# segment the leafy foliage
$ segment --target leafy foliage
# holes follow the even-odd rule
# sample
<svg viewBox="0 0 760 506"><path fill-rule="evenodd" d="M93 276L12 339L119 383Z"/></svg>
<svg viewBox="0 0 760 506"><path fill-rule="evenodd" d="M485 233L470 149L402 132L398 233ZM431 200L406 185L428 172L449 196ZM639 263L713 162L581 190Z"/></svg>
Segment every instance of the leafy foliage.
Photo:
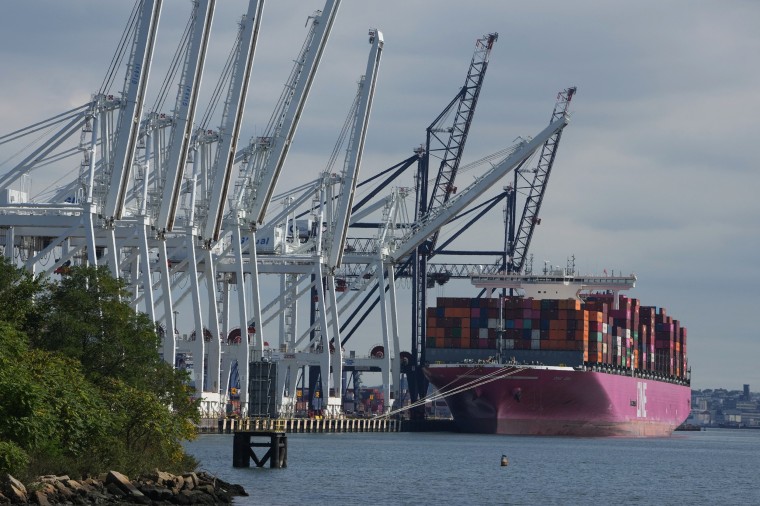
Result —
<svg viewBox="0 0 760 506"><path fill-rule="evenodd" d="M35 308L34 299L43 289L45 285L41 279L36 279L28 272L18 269L3 259L0 263L0 320L22 328L28 328L35 318Z"/></svg>
<svg viewBox="0 0 760 506"><path fill-rule="evenodd" d="M0 303L25 296L26 302L9 304L0 308L0 471L7 469L26 476L53 473L76 475L93 474L116 468L128 473L138 473L158 467L170 471L181 471L196 466L184 453L181 442L194 437L198 410L186 386L186 376L162 361L157 352L158 342L153 325L145 315L137 313L124 301L128 299L123 283L110 277L105 269L75 268L58 283L43 283L1 261L0 266Z"/></svg>
<svg viewBox="0 0 760 506"><path fill-rule="evenodd" d="M19 473L24 472L29 464L29 456L18 445L12 442L0 441L0 474L6 474L4 473L19 475Z"/></svg>
<svg viewBox="0 0 760 506"><path fill-rule="evenodd" d="M145 314L135 312L125 301L130 299L122 281L114 280L104 267L96 268L75 268L57 284L51 286L49 290L40 297L40 305L44 311L42 317L45 323L33 340L35 346L53 351L58 351L79 360L86 374L95 381L108 377L120 378L131 384L137 384L162 362L156 351L159 343L153 325Z"/></svg>

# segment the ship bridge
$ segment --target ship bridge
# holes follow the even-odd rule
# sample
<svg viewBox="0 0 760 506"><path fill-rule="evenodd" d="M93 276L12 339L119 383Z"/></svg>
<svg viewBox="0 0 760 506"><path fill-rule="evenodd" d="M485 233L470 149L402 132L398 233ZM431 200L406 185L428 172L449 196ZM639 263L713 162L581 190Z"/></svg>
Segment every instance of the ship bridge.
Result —
<svg viewBox="0 0 760 506"><path fill-rule="evenodd" d="M636 277L632 274L624 276L605 275L601 276L588 276L568 274L564 271L553 271L548 273L538 274L498 273L494 274L474 274L470 276L472 285L486 290L487 296L491 297L494 289L521 289L525 297L537 299L567 299L571 298L581 300L581 294L594 291L612 293L614 304L617 305L618 293L635 287Z"/></svg>

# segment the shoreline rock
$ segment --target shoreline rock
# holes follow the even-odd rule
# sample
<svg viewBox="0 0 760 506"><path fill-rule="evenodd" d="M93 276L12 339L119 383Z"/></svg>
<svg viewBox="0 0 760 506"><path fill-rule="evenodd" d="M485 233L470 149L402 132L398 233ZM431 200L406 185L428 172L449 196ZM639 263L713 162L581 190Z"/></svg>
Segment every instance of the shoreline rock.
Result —
<svg viewBox="0 0 760 506"><path fill-rule="evenodd" d="M133 504L156 505L230 504L235 496L249 496L242 486L226 482L206 472L192 472L179 475L156 470L133 480L116 471L111 471L96 478L87 478L83 480L73 480L68 476L42 476L27 486L10 475L4 476L0 485L0 504L36 504L42 506L50 506L62 504L80 505Z"/></svg>

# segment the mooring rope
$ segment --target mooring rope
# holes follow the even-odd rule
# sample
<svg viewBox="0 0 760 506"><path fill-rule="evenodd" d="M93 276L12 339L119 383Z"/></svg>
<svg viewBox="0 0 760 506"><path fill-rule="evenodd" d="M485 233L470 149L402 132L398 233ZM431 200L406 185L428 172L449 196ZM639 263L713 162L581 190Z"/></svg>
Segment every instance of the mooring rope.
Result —
<svg viewBox="0 0 760 506"><path fill-rule="evenodd" d="M515 365L511 366L504 366L496 368L493 372L488 373L483 376L476 378L449 390L445 389L456 382L459 378L453 380L439 389L436 393L422 398L408 405L391 411L378 417L379 418L388 418L395 415L415 408L421 406L430 401L434 402L489 383L501 379L508 377L527 368L520 366ZM485 368L483 367L472 368L472 372L477 372Z"/></svg>

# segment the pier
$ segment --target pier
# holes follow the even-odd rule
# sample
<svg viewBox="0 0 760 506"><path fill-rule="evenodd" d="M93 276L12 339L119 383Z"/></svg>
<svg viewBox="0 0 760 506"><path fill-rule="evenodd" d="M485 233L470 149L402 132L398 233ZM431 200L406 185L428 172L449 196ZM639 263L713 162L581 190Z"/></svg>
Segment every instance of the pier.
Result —
<svg viewBox="0 0 760 506"><path fill-rule="evenodd" d="M250 467L250 461L253 460L257 467L264 467L268 461L271 468L276 469L287 467L287 437L284 432L268 431L243 431L235 433L233 444L233 467L242 468L246 468ZM263 456L259 458L255 452L254 448L268 448Z"/></svg>
<svg viewBox="0 0 760 506"><path fill-rule="evenodd" d="M240 432L259 431L270 431L288 433L351 433L374 432L401 432L401 424L399 420L386 418L316 418L239 418L203 419L198 428L199 433L223 433L228 434Z"/></svg>

